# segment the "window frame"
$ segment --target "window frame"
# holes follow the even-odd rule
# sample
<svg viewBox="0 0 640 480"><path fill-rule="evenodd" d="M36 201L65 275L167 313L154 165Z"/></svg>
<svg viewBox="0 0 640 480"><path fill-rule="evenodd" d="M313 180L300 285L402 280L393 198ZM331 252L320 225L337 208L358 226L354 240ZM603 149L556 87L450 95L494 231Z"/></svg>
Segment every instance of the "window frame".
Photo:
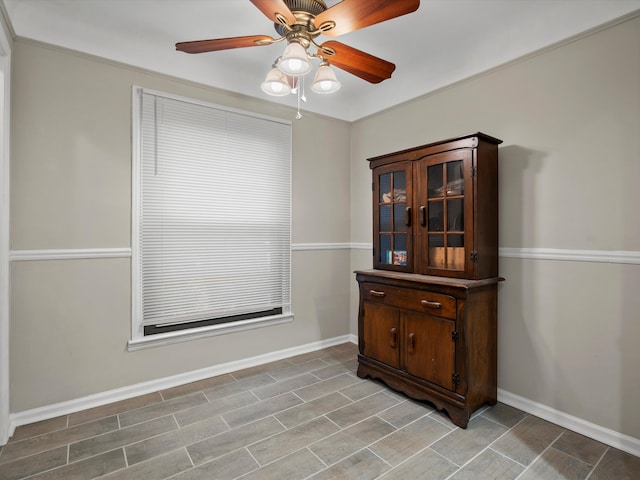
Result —
<svg viewBox="0 0 640 480"><path fill-rule="evenodd" d="M131 336L127 348L131 351L212 336L231 333L286 323L293 321L294 315L290 308L284 308L282 313L254 318L243 318L226 322L203 326L192 326L164 333L144 334L142 293L141 244L142 196L142 109L143 93L188 103L275 122L291 126L290 121L258 114L155 90L133 85L132 90L132 162L131 217L131 244L132 248L131 265ZM288 286L291 299L291 239L289 235L289 277ZM292 193L291 179L289 185L289 197ZM289 222L291 222L291 213L289 209ZM290 172L292 167L290 162Z"/></svg>

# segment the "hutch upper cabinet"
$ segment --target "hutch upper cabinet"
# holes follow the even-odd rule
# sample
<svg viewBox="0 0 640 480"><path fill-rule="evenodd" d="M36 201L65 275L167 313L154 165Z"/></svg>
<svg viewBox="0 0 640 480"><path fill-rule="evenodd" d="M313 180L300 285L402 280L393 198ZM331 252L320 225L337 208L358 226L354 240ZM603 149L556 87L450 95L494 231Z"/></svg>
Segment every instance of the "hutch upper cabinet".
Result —
<svg viewBox="0 0 640 480"><path fill-rule="evenodd" d="M501 279L498 275L498 145L502 142L481 132L370 159L373 178L374 270L356 272L360 295L358 322L359 345L358 376L381 379L392 387L414 398L428 401L447 412L456 425L466 427L472 412L485 403L495 404L497 400L497 288Z"/></svg>
<svg viewBox="0 0 640 480"><path fill-rule="evenodd" d="M480 133L443 141L369 159L373 171L374 253L374 268L403 272L471 279L491 278L498 275L498 225L497 220L498 198L497 151L501 140Z"/></svg>

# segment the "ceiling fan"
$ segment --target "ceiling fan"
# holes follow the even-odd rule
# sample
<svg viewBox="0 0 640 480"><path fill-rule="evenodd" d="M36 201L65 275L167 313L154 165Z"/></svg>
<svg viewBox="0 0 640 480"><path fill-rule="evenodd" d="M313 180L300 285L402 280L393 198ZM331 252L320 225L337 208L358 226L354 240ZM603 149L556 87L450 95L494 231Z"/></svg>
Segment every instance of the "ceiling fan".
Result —
<svg viewBox="0 0 640 480"><path fill-rule="evenodd" d="M266 93L278 96L296 92L297 79L311 70L310 59L318 59L320 64L311 88L315 93L332 93L341 87L329 65L334 66L374 84L390 78L395 68L394 64L334 40L319 44L314 40L321 34L334 37L410 13L418 9L420 0L344 0L328 8L324 0L249 0L273 22L279 37L275 38L267 35L257 35L181 42L176 44L176 50L188 53L200 53L238 48L269 45L286 40L287 46L282 55L277 58L262 87ZM315 47L315 53L308 53L309 47Z"/></svg>

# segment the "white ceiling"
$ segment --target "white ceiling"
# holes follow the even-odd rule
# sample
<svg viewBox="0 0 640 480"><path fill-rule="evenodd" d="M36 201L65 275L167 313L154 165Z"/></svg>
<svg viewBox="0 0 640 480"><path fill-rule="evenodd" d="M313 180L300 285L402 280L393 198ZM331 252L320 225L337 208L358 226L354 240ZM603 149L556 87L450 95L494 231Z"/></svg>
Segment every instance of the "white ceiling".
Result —
<svg viewBox="0 0 640 480"><path fill-rule="evenodd" d="M640 0L422 0L419 9L414 13L341 36L336 40L397 64L392 77L376 86L340 70L336 71L343 88L331 96L320 96L308 91L302 109L350 121L355 120L409 100L550 45L640 9ZM270 97L260 91L260 85L274 60L281 54L284 43L192 55L175 51L175 42L205 39L264 34L277 37L272 22L248 0L1 0L4 6L16 35L80 51L246 95L293 106L297 104L294 94L284 98ZM337 4L338 0L327 0L328 7ZM320 43L330 38L321 36L316 40Z"/></svg>

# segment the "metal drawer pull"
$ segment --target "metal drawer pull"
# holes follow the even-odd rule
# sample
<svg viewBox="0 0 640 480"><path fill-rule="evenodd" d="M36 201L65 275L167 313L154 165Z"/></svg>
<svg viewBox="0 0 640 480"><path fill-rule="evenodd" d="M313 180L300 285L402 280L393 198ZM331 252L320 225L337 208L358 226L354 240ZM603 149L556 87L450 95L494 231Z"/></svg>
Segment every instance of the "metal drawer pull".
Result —
<svg viewBox="0 0 640 480"><path fill-rule="evenodd" d="M386 296L386 292L382 291L370 290L370 294L375 297L381 297L381 298Z"/></svg>
<svg viewBox="0 0 640 480"><path fill-rule="evenodd" d="M414 333L410 333L408 337L408 349L411 353L412 352L415 350L415 335Z"/></svg>
<svg viewBox="0 0 640 480"><path fill-rule="evenodd" d="M421 304L426 307L438 309L442 307L442 304L439 302L424 300L423 301L422 299Z"/></svg>
<svg viewBox="0 0 640 480"><path fill-rule="evenodd" d="M390 329L390 347L392 348L396 348L397 338L397 330L395 327Z"/></svg>

